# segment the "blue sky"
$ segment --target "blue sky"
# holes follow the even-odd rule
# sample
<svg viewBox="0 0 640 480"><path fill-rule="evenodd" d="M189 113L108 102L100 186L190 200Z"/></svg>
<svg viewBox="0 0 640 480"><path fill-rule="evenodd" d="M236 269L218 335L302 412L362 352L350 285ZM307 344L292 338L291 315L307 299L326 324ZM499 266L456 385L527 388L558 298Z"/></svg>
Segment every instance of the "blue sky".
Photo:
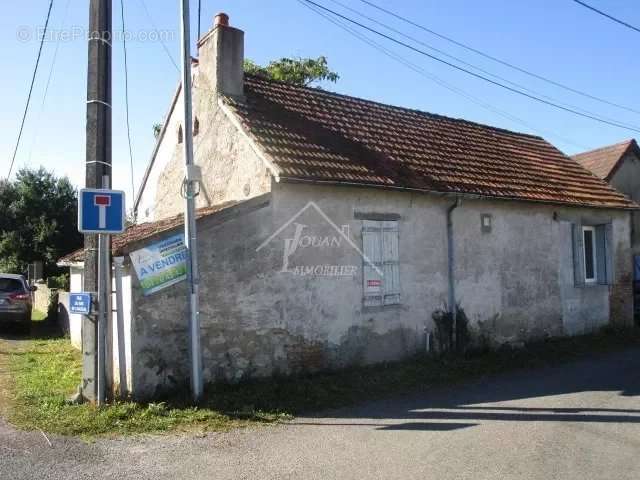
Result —
<svg viewBox="0 0 640 480"><path fill-rule="evenodd" d="M634 137L634 132L600 124L528 100L477 80L385 41L374 39L431 74L506 113L526 121L528 127L484 108L388 58L292 0L203 0L202 31L209 29L216 11L228 12L232 25L245 30L246 56L261 64L283 56L327 56L331 67L342 76L337 84L323 87L338 92L541 135L569 154ZM637 56L640 35L577 5L572 0L376 0L376 2L425 26L522 67L584 91L640 110L638 87L640 68ZM68 175L76 185L83 185L87 39L80 34L88 21L88 0L55 0L50 27L53 33L45 46L29 115L15 167L43 165L61 175ZM124 0L128 32L130 103L136 186L140 180L154 145L151 125L162 120L180 76L158 41L147 38L156 34L140 0ZM38 46L35 30L42 26L49 0L28 0L20 2L6 2L0 21L0 61L6 72L0 77L3 105L0 116L0 175L6 175L16 138ZM520 74L372 10L357 0L340 1L445 51L545 95L623 122L640 125L640 115L597 103ZM125 124L122 42L114 43L113 130L114 186L131 191ZM166 45L174 59L179 60L179 0L145 0L156 28L166 37ZM640 10L634 0L590 0L593 5L636 25L640 24ZM58 50L46 102L42 99L57 45ZM118 0L114 0L114 30L121 29ZM345 12L330 0L317 0L331 8ZM194 20L197 1L192 1Z"/></svg>

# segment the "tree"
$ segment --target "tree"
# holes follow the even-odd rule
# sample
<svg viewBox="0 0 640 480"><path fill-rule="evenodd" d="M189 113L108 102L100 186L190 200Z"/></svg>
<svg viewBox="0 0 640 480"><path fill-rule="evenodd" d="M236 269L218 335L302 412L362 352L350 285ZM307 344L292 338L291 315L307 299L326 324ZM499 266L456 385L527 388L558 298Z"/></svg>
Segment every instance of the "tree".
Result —
<svg viewBox="0 0 640 480"><path fill-rule="evenodd" d="M157 139L161 132L162 131L163 125L162 123L154 123L152 127L154 138L156 138Z"/></svg>
<svg viewBox="0 0 640 480"><path fill-rule="evenodd" d="M244 63L244 68L245 72L263 77L268 79L282 81L302 86L308 86L315 82L322 81L329 81L334 83L339 79L339 75L335 72L329 69L326 57L321 56L316 59L299 57L295 58L282 58L276 61L272 61L266 66L261 66L248 59Z"/></svg>
<svg viewBox="0 0 640 480"><path fill-rule="evenodd" d="M25 273L28 264L38 260L43 261L45 276L56 274L61 271L56 265L56 261L65 254L82 247L83 241L82 235L77 231L77 193L67 177L59 178L42 168L37 169L21 169L13 182L3 181L0 185L0 252L0 272L15 273Z"/></svg>

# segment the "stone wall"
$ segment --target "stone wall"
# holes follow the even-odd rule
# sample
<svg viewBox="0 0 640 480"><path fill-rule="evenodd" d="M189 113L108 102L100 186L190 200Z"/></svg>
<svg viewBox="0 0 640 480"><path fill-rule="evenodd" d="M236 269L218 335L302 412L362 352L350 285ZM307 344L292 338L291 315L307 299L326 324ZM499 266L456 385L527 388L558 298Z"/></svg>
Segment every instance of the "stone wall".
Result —
<svg viewBox="0 0 640 480"><path fill-rule="evenodd" d="M236 381L245 378L310 371L401 359L424 349L426 333L435 329L430 315L447 302L446 211L453 199L429 195L361 188L275 184L272 192L198 221L201 276L201 328L205 382ZM629 264L630 250L628 212L559 207L511 201L465 200L453 213L457 300L466 311L474 337L485 336L495 343L518 343L530 339L591 331L608 323L614 314L616 321L627 322L630 314L629 299L615 293L628 284L628 274L622 266ZM159 391L186 387L189 374L184 282L147 297L142 295L136 278L132 278L132 338L133 392L142 399ZM362 217L391 215L399 219L401 304L375 308L363 306L362 249ZM571 223L586 221L613 223L615 285L574 286L571 249ZM305 247L288 257L288 273L283 272L286 245L300 224L307 235L321 237L337 233L327 218L352 240L339 248ZM334 277L293 274L292 269L301 264L354 266L356 274ZM482 232L480 219L484 213L492 216L491 232Z"/></svg>
<svg viewBox="0 0 640 480"><path fill-rule="evenodd" d="M33 295L33 308L41 312L46 314L49 308L52 292L56 291L56 289L50 289L46 283L43 282L34 284L37 288Z"/></svg>
<svg viewBox="0 0 640 480"><path fill-rule="evenodd" d="M198 131L194 138L194 162L202 168L202 178L200 193L196 199L197 208L252 198L270 192L271 178L265 163L258 156L247 139L239 131L219 105L218 100L212 89L211 80L196 66L194 70L194 121L198 122ZM182 213L185 203L180 194L180 186L184 177L183 145L177 142L183 116L182 93L178 93L176 104L168 118L165 132L155 153L152 166L142 193L138 211L138 222L157 220Z"/></svg>

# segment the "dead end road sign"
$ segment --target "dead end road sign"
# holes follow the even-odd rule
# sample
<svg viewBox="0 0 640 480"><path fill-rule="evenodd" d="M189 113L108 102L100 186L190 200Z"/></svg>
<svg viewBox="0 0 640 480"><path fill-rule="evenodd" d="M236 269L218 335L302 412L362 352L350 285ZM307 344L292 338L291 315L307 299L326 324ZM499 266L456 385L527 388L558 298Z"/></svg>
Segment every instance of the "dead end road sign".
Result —
<svg viewBox="0 0 640 480"><path fill-rule="evenodd" d="M82 189L79 191L78 208L78 230L82 233L105 234L115 234L122 233L125 229L125 195L124 191L99 189Z"/></svg>

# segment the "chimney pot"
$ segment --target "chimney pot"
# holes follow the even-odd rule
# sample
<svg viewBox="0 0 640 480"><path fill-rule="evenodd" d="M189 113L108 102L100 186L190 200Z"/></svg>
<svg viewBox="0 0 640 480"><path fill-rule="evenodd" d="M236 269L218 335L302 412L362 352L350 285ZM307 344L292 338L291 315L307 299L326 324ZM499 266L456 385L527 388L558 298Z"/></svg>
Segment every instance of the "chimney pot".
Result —
<svg viewBox="0 0 640 480"><path fill-rule="evenodd" d="M214 26L229 26L229 16L225 13L220 12L216 15L214 19Z"/></svg>

